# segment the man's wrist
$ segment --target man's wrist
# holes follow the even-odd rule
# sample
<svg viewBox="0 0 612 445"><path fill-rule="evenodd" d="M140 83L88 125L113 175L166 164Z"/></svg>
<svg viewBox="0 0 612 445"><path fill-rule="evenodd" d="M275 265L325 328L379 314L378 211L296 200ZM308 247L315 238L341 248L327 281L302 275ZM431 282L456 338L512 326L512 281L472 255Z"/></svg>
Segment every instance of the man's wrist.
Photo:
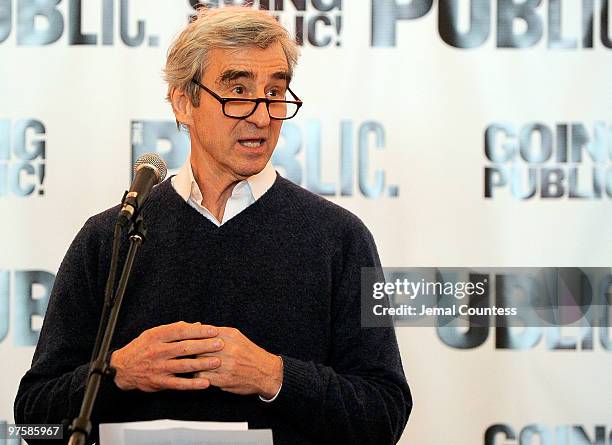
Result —
<svg viewBox="0 0 612 445"><path fill-rule="evenodd" d="M124 391L128 391L134 389L128 385L128 383L122 380L122 376L120 374L121 367L119 363L118 350L112 352L110 359L110 365L115 371L113 380L116 386L120 389Z"/></svg>
<svg viewBox="0 0 612 445"><path fill-rule="evenodd" d="M265 401L272 401L277 397L282 387L283 375L283 359L279 356L273 355L270 368L265 377L263 382L262 389L259 394L260 398Z"/></svg>

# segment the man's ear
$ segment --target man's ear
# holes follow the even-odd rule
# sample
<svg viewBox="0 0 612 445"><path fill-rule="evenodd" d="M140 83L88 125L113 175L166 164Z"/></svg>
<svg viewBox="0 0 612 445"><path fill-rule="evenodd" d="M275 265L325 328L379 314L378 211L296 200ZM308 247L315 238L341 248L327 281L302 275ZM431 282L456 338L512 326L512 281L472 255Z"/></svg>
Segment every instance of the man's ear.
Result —
<svg viewBox="0 0 612 445"><path fill-rule="evenodd" d="M183 125L190 126L193 122L192 116L192 112L193 106L188 96L181 90L177 88L172 88L170 94L170 98L173 110L177 121Z"/></svg>

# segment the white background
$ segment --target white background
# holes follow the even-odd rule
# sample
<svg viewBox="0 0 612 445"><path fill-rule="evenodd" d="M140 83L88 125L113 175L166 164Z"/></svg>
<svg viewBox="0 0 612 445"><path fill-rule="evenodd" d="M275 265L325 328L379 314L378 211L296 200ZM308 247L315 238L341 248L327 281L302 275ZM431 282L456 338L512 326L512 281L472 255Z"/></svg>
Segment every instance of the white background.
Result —
<svg viewBox="0 0 612 445"><path fill-rule="evenodd" d="M352 120L356 127L371 119L385 125L386 149L372 154L372 167L385 169L388 183L399 185L399 197L368 198L360 195L330 198L359 215L374 234L384 266L609 266L612 259L612 214L609 198L580 200L570 198L518 200L505 191L493 200L484 200L484 130L493 122L508 122L518 127L540 121L551 127L560 122L583 122L590 133L596 121L608 122L612 108L610 51L599 41L599 24L595 28L595 48L564 50L546 48L546 21L543 40L530 49L495 48L495 6L492 10L491 35L482 47L466 50L446 45L438 35L436 6L422 19L398 22L396 48L370 48L371 6L367 0L344 0L341 45L322 48L304 46L292 89L306 102L295 123L302 125L312 118L323 122L322 180L338 183L340 120ZM159 35L159 46L131 48L121 43L115 24L115 46L68 46L66 28L58 43L35 47L17 46L15 29L0 47L0 119L35 118L45 123L47 152L44 196L0 197L0 269L56 271L68 245L87 217L115 204L129 181L131 120L173 120L160 73L171 38L183 27L190 9L187 2L132 0L130 17L146 20L147 34ZM557 426L582 425L591 436L595 425L604 425L610 435L612 406L611 354L600 345L598 331L594 337L594 350L548 350L544 338L532 351L495 350L493 329L486 343L474 350L451 349L441 341L433 328L399 328L397 332L406 374L413 391L415 408L400 444L484 444L484 431L491 425L504 422L518 432L527 425L539 422L553 433ZM13 346L12 329L0 345L3 364L0 382L0 420L12 421L12 406L19 379L28 368L34 348ZM83 32L101 33L101 1L85 0L83 4ZM564 1L564 33L580 35L579 2ZM67 21L67 1L57 6ZM538 11L546 19L547 0ZM553 435L551 444L566 443Z"/></svg>

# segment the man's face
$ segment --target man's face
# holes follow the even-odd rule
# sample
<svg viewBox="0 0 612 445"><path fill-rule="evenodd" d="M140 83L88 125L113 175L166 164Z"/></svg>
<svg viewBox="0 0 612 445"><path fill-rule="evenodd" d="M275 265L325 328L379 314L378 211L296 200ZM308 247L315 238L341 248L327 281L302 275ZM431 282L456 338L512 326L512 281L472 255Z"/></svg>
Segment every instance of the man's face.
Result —
<svg viewBox="0 0 612 445"><path fill-rule="evenodd" d="M206 91L200 89L200 105L196 108L192 108L190 130L192 145L192 160L195 170L202 163L206 163L206 169L219 177L241 180L258 173L263 169L270 158L279 138L282 121L271 119L264 103L260 103L252 115L243 119L230 118L223 114L222 105ZM210 63L200 82L223 98L254 98L267 97L273 99L284 99L287 87L288 65L285 55L280 44L276 43L265 49L250 47L238 50L214 49L209 53Z"/></svg>

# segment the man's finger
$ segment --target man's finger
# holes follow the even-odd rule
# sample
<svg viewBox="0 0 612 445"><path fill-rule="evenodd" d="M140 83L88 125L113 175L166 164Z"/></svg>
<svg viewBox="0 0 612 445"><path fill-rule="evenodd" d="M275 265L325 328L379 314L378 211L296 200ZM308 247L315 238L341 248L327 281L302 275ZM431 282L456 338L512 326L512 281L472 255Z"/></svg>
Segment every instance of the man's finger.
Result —
<svg viewBox="0 0 612 445"><path fill-rule="evenodd" d="M194 374L194 378L203 379L208 380L211 386L215 386L221 388L227 388L235 386L237 382L235 382L232 378L225 375L221 372L217 372L213 370L211 371L204 371L198 372Z"/></svg>
<svg viewBox="0 0 612 445"><path fill-rule="evenodd" d="M208 379L199 377L189 378L184 378L173 376L164 376L159 378L159 383L160 389L181 390L200 390L208 388L211 385Z"/></svg>
<svg viewBox="0 0 612 445"><path fill-rule="evenodd" d="M171 343L167 343L161 346L160 357L169 358L204 354L217 352L223 349L225 343L221 339L214 337L213 338L190 340L184 340Z"/></svg>
<svg viewBox="0 0 612 445"><path fill-rule="evenodd" d="M205 357L207 358L185 359L179 359L169 360L165 362L163 367L165 372L174 374L181 373L197 372L211 370L218 368L221 364L221 360L216 357Z"/></svg>
<svg viewBox="0 0 612 445"><path fill-rule="evenodd" d="M218 335L218 330L216 327L199 323L176 322L171 324L158 326L147 331L150 336L155 340L163 342L172 342L184 340L211 338Z"/></svg>

